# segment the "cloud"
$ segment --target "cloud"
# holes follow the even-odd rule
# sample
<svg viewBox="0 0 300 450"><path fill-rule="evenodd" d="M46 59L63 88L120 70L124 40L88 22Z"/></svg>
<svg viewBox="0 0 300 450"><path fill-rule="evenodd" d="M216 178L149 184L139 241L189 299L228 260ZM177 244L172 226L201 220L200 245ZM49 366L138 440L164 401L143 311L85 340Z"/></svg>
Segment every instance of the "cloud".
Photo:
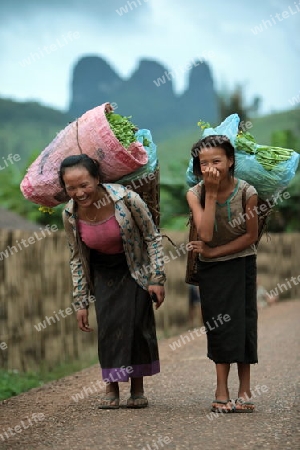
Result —
<svg viewBox="0 0 300 450"><path fill-rule="evenodd" d="M35 17L42 18L43 22L48 21L50 17L58 19L62 16L68 17L75 16L82 18L87 18L98 23L104 23L108 21L118 23L121 28L135 21L149 12L148 0L132 0L128 1L124 0L84 0L52 0L49 2L38 0L10 0L1 6L1 10L0 23L6 24L8 20L14 22L25 18L30 20ZM123 11L123 15L118 14L119 9L123 7L127 8L127 14Z"/></svg>
<svg viewBox="0 0 300 450"><path fill-rule="evenodd" d="M277 23L255 36L250 30L277 13L294 6L289 0L252 0L251 4L237 0L206 2L177 0L88 0L84 2L77 0L54 0L50 2L11 0L2 5L0 40L2 67L0 74L1 94L22 99L35 98L64 109L68 107L71 76L72 69L80 57L88 55L98 55L106 59L120 76L129 77L142 58L154 59L166 66L166 70L174 70L204 56L208 60L218 87L225 83L231 88L238 83L244 84L249 100L258 94L263 97L264 110L289 108L288 100L300 90L295 68L298 61L296 33L299 27L300 13ZM189 74L179 72L173 81L177 92L183 91ZM77 33L78 39L68 40L67 44L47 53L43 48L54 47L57 41L64 41L69 34ZM37 54L41 54L27 66L21 67L20 63ZM120 16L116 10L127 6L127 12Z"/></svg>

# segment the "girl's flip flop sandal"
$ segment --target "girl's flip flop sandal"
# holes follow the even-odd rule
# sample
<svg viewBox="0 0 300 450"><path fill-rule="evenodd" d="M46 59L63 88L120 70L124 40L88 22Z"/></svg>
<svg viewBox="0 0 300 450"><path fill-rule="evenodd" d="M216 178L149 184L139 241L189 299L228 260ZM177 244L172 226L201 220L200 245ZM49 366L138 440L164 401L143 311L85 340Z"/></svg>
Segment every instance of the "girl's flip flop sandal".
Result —
<svg viewBox="0 0 300 450"><path fill-rule="evenodd" d="M238 413L253 413L255 408L255 407L254 403L250 401L246 401L240 398L239 400L239 398L235 400L235 412Z"/></svg>
<svg viewBox="0 0 300 450"><path fill-rule="evenodd" d="M235 407L232 401L232 400L229 399L225 401L219 400L214 400L212 403L211 411L217 413L231 413L235 411ZM230 408L225 406L229 404ZM219 405L221 406L216 406Z"/></svg>

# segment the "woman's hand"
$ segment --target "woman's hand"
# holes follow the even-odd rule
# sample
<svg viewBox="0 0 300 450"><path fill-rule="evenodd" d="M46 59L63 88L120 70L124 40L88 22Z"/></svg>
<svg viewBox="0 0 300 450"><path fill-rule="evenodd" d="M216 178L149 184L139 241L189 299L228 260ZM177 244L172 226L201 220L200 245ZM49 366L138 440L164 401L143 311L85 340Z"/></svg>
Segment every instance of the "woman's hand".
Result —
<svg viewBox="0 0 300 450"><path fill-rule="evenodd" d="M209 258L214 257L213 255L214 249L205 244L205 242L201 241L192 241L188 243L189 249L189 250L202 255L204 257Z"/></svg>
<svg viewBox="0 0 300 450"><path fill-rule="evenodd" d="M148 291L151 297L151 294L156 294L157 300L157 302L155 302L155 309L157 309L160 307L164 300L165 296L165 291L164 286L156 285L151 285L148 287Z"/></svg>
<svg viewBox="0 0 300 450"><path fill-rule="evenodd" d="M82 310L78 310L76 314L77 315L77 319L78 325L81 330L85 332L89 332L93 331L93 329L89 327L88 314L88 309L80 309Z"/></svg>
<svg viewBox="0 0 300 450"><path fill-rule="evenodd" d="M109 102L105 107L105 111L106 113L113 112L113 108L111 104Z"/></svg>

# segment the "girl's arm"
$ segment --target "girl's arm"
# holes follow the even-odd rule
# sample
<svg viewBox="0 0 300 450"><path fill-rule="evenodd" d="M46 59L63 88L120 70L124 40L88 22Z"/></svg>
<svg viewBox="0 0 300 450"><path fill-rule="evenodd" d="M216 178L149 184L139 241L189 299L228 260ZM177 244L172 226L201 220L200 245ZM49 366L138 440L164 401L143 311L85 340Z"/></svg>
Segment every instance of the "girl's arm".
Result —
<svg viewBox="0 0 300 450"><path fill-rule="evenodd" d="M202 169L202 175L205 188L205 208L203 209L197 197L190 191L187 194L187 200L193 214L193 218L200 240L204 242L210 242L213 237L215 218L217 197L220 179L219 178L219 171L213 167L206 167Z"/></svg>
<svg viewBox="0 0 300 450"><path fill-rule="evenodd" d="M210 193L206 193L205 202L205 209L201 208L200 202L196 195L192 191L188 191L186 198L193 215L193 219L199 236L201 241L206 242L210 242L212 239L215 220L216 202L217 198L217 194Z"/></svg>
<svg viewBox="0 0 300 450"><path fill-rule="evenodd" d="M224 245L219 246L212 248L208 247L205 243L195 241L191 242L191 247L195 252L199 253L203 256L209 258L215 258L220 257L239 252L243 250L256 242L258 238L258 230L257 207L257 195L252 195L247 202L245 210L246 214L246 233L230 242Z"/></svg>
<svg viewBox="0 0 300 450"><path fill-rule="evenodd" d="M206 167L202 169L202 175L205 188L205 209L202 208L198 199L192 197L195 195L190 191L187 195L187 200L193 214L194 223L195 223L199 237L204 242L210 242L213 237L214 226L215 220L216 204L220 178L219 171L214 167Z"/></svg>

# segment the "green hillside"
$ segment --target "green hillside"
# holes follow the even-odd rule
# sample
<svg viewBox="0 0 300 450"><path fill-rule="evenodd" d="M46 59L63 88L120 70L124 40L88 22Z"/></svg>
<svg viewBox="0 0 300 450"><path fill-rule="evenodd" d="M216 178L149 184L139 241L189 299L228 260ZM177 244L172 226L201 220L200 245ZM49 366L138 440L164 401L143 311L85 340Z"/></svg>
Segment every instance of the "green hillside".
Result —
<svg viewBox="0 0 300 450"><path fill-rule="evenodd" d="M158 142L158 151L161 169L161 180L162 184L176 183L181 184L185 181L185 172L190 156L190 150L192 146L200 137L200 128L196 125L164 140ZM271 145L271 137L273 133L285 130L290 130L295 136L300 143L300 109L293 110L277 113L255 118L251 121L253 126L249 131L255 138L258 143L267 145ZM299 147L293 149L300 152L300 144Z"/></svg>
<svg viewBox="0 0 300 450"><path fill-rule="evenodd" d="M17 213L31 220L37 221L42 224L57 223L61 220L61 215L58 207L54 215L43 214L38 211L38 206L24 199L20 191L19 185L30 162L53 140L57 133L67 126L71 119L64 113L33 102L16 102L5 99L0 99L0 150L2 167L0 167L0 205ZM191 146L200 138L200 129L196 124L188 129L179 130L166 128L164 133L165 139L159 140L153 137L158 147L158 155L160 163L161 183L160 195L161 203L161 227L167 229L186 229L188 210L185 195L187 188L185 181L185 175L190 155ZM260 144L271 144L271 138L276 145L284 147L289 146L299 151L300 135L300 110L298 109L256 118L252 121L253 127L249 130ZM283 205L279 223L272 230L279 231L293 231L298 230L299 204L299 174L290 185L290 192L296 198L292 198ZM21 156L20 161L5 167L5 158L9 154Z"/></svg>
<svg viewBox="0 0 300 450"><path fill-rule="evenodd" d="M69 124L70 119L68 115L62 112L42 105L36 102L17 102L7 99L0 99L0 142L1 156L5 157L9 154L16 154L20 155L20 167L24 167L30 155L34 152L40 153L54 138L59 131Z"/></svg>

